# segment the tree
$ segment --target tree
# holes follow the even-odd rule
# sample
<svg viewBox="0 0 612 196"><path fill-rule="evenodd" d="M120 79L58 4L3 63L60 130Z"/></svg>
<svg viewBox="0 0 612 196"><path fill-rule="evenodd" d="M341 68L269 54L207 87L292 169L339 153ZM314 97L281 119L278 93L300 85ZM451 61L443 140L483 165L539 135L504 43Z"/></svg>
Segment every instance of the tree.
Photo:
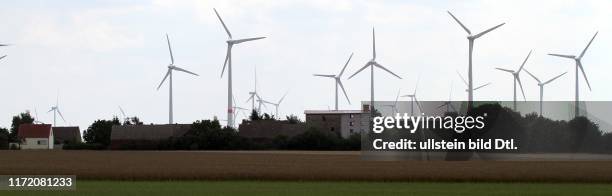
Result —
<svg viewBox="0 0 612 196"><path fill-rule="evenodd" d="M141 125L145 124L137 117L135 116L133 117L129 117L124 120L123 125Z"/></svg>
<svg viewBox="0 0 612 196"><path fill-rule="evenodd" d="M5 128L0 128L0 150L7 149L9 148L9 133L7 129Z"/></svg>
<svg viewBox="0 0 612 196"><path fill-rule="evenodd" d="M116 117L111 120L97 120L84 131L84 138L87 144L100 144L106 147L111 144L110 143L110 137L112 130L112 126L117 125L121 125L121 123L118 118L116 118Z"/></svg>
<svg viewBox="0 0 612 196"><path fill-rule="evenodd" d="M291 124L297 124L302 122L297 116L292 114L293 115L286 116L286 120Z"/></svg>
<svg viewBox="0 0 612 196"><path fill-rule="evenodd" d="M18 141L17 135L18 137L19 126L22 124L31 124L33 123L35 119L30 116L29 112L25 112L23 113L18 114L20 115L13 116L11 128L10 130L9 141L16 142Z"/></svg>
<svg viewBox="0 0 612 196"><path fill-rule="evenodd" d="M252 110L251 114L249 118L251 121L255 121L263 119L262 118L256 110Z"/></svg>

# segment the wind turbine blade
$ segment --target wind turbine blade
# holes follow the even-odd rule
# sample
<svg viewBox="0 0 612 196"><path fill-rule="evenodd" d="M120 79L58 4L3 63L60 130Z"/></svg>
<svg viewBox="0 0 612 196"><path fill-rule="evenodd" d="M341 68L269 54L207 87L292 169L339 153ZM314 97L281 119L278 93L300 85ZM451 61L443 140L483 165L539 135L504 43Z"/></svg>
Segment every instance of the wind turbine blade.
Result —
<svg viewBox="0 0 612 196"><path fill-rule="evenodd" d="M344 87L341 81L339 80L337 80L337 82L341 88L345 97L346 98L348 103L351 104L350 100Z"/></svg>
<svg viewBox="0 0 612 196"><path fill-rule="evenodd" d="M473 37L478 38L486 34L491 31L496 29L504 25L506 23L502 23L489 29L478 34Z"/></svg>
<svg viewBox="0 0 612 196"><path fill-rule="evenodd" d="M171 64L174 64L174 60L173 55L171 48L171 47L168 34L166 34L168 47L170 55L171 60Z"/></svg>
<svg viewBox="0 0 612 196"><path fill-rule="evenodd" d="M413 94L414 95L416 96L417 90L420 80L420 76L418 76L417 80Z"/></svg>
<svg viewBox="0 0 612 196"><path fill-rule="evenodd" d="M418 101L416 96L414 96L414 99L418 107L420 112L423 113L423 110L421 105L419 101Z"/></svg>
<svg viewBox="0 0 612 196"><path fill-rule="evenodd" d="M365 69L369 66L370 66L372 65L368 62L369 63L365 63L367 64L365 65L355 73L348 78L349 79L350 79Z"/></svg>
<svg viewBox="0 0 612 196"><path fill-rule="evenodd" d="M334 78L335 76L336 75L332 75L326 74L328 75L322 74L313 74L313 76L322 77Z"/></svg>
<svg viewBox="0 0 612 196"><path fill-rule="evenodd" d="M514 71L512 70L501 68L495 68L495 69L507 72L512 73L514 73Z"/></svg>
<svg viewBox="0 0 612 196"><path fill-rule="evenodd" d="M446 12L463 28L467 33L471 35L471 31L462 23L449 11Z"/></svg>
<svg viewBox="0 0 612 196"><path fill-rule="evenodd" d="M442 104L435 108L437 108L438 109L447 105L448 105L448 102L447 102L443 104Z"/></svg>
<svg viewBox="0 0 612 196"><path fill-rule="evenodd" d="M249 95L249 97L246 101L245 103L247 103L253 99L255 95L254 92L253 95L252 93L250 97Z"/></svg>
<svg viewBox="0 0 612 196"><path fill-rule="evenodd" d="M343 75L343 74L351 59L352 59L353 54L352 52L348 59L341 71L339 75L337 76L340 77Z"/></svg>
<svg viewBox="0 0 612 196"><path fill-rule="evenodd" d="M525 96L521 80L520 81L520 76L517 75L516 80L517 80L523 96L523 97L526 102L526 96Z"/></svg>
<svg viewBox="0 0 612 196"><path fill-rule="evenodd" d="M54 108L51 109L47 112L48 113L54 110Z"/></svg>
<svg viewBox="0 0 612 196"><path fill-rule="evenodd" d="M397 106L397 103L399 99L400 95L400 93L401 89L398 89L398 91L395 102L394 101L394 106Z"/></svg>
<svg viewBox="0 0 612 196"><path fill-rule="evenodd" d="M61 112L59 108L57 108L57 111L59 115L62 119L65 124L66 122L66 121Z"/></svg>
<svg viewBox="0 0 612 196"><path fill-rule="evenodd" d="M541 84L541 81L535 76L526 69L525 68L525 72L529 73L527 74L529 75L533 78L539 83Z"/></svg>
<svg viewBox="0 0 612 196"><path fill-rule="evenodd" d="M4 55L0 57L0 59L2 59L6 57L8 55Z"/></svg>
<svg viewBox="0 0 612 196"><path fill-rule="evenodd" d="M591 87L588 79L586 75L583 67L580 61L578 61L578 65L581 71L583 76L584 76L585 80L586 81L590 91L591 91Z"/></svg>
<svg viewBox="0 0 612 196"><path fill-rule="evenodd" d="M483 85L477 87L472 90L477 90L486 86L490 85L492 83L488 82L490 83L487 83Z"/></svg>
<svg viewBox="0 0 612 196"><path fill-rule="evenodd" d="M530 50L529 54L527 56L521 66L517 72L518 73L520 73L521 69L522 70L530 56L532 52L532 50Z"/></svg>
<svg viewBox="0 0 612 196"><path fill-rule="evenodd" d="M373 43L373 59L376 59L376 48L375 35L375 31L373 27L372 31Z"/></svg>
<svg viewBox="0 0 612 196"><path fill-rule="evenodd" d="M230 38L231 40L232 36L229 30L222 19L219 14L215 8L213 8L214 11L216 15L220 21L222 23L223 27L228 35L229 39Z"/></svg>
<svg viewBox="0 0 612 196"><path fill-rule="evenodd" d="M288 90L281 98L278 102L277 104L280 105L281 102L282 104L282 102L289 92Z"/></svg>
<svg viewBox="0 0 612 196"><path fill-rule="evenodd" d="M235 40L236 41L233 43L238 44L245 42L257 40L267 38L265 37L256 37L254 38L250 38Z"/></svg>
<svg viewBox="0 0 612 196"><path fill-rule="evenodd" d="M547 55L555 56L559 57L566 58L574 59L576 57L573 55L569 55L555 54L549 54Z"/></svg>
<svg viewBox="0 0 612 196"><path fill-rule="evenodd" d="M124 111L121 106L118 106L119 109L124 118L127 117L126 113Z"/></svg>
<svg viewBox="0 0 612 196"><path fill-rule="evenodd" d="M453 111L457 112L456 108L453 106L454 105L449 103L450 106Z"/></svg>
<svg viewBox="0 0 612 196"><path fill-rule="evenodd" d="M414 94L409 94L407 95L403 95L400 97L414 97Z"/></svg>
<svg viewBox="0 0 612 196"><path fill-rule="evenodd" d="M226 56L223 66L221 75L219 76L221 77L223 76L225 68L226 68L228 62L230 57L231 47L229 44L227 48Z"/></svg>
<svg viewBox="0 0 612 196"><path fill-rule="evenodd" d="M158 86L157 89L158 91L162 85L166 79L167 79L171 72L171 68L170 70L169 68L165 76Z"/></svg>
<svg viewBox="0 0 612 196"><path fill-rule="evenodd" d="M192 72L176 66L174 66L173 69L175 69L175 70L183 72L197 76L200 76L197 74Z"/></svg>
<svg viewBox="0 0 612 196"><path fill-rule="evenodd" d="M562 76L566 74L568 72L565 72L549 80L542 84L547 84L553 81Z"/></svg>
<svg viewBox="0 0 612 196"><path fill-rule="evenodd" d="M585 48L580 55L579 58L582 58L589 47L595 38L597 36L598 32L596 32Z"/></svg>
<svg viewBox="0 0 612 196"><path fill-rule="evenodd" d="M466 86L469 86L467 82L461 74L457 71L456 72L458 75L462 80Z"/></svg>
<svg viewBox="0 0 612 196"><path fill-rule="evenodd" d="M373 64L377 67L382 69L395 76L400 79L402 79L402 78L388 69L378 63Z"/></svg>

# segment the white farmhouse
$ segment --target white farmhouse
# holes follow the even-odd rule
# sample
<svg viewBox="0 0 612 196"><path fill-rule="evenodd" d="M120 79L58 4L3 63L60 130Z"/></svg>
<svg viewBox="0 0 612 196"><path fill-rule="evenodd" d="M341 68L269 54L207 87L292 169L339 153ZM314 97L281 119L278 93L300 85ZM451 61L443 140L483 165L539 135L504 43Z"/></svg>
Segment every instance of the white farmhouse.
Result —
<svg viewBox="0 0 612 196"><path fill-rule="evenodd" d="M54 142L54 138L51 124L23 124L19 126L18 137L20 140L20 149L53 149Z"/></svg>

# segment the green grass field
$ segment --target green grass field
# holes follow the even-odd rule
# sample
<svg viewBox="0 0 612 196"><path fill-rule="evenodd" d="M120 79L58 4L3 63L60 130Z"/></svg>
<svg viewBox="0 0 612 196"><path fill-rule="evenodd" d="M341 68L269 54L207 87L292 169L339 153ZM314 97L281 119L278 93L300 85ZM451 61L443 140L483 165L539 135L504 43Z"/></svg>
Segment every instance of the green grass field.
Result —
<svg viewBox="0 0 612 196"><path fill-rule="evenodd" d="M448 183L404 182L291 182L255 181L78 181L76 191L54 191L50 192L32 191L0 191L0 195L6 196L35 195L79 195L83 196L134 195L159 196L198 195L290 195L348 195L352 196L367 195L474 195L545 195L557 196L570 195L603 195L607 196L612 195L612 184L604 184L526 183Z"/></svg>

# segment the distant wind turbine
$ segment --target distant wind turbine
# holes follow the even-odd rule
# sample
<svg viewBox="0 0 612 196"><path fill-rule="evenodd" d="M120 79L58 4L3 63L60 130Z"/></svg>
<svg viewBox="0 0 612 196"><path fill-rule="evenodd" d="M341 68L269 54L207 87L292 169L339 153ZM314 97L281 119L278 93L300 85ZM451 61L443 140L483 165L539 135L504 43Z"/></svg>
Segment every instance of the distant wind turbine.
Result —
<svg viewBox="0 0 612 196"><path fill-rule="evenodd" d="M275 106L275 116L278 117L279 117L278 114L278 110L280 105L288 93L287 91L281 98L278 102L276 102L264 101L266 100L262 101L271 105Z"/></svg>
<svg viewBox="0 0 612 196"><path fill-rule="evenodd" d="M65 124L66 122L66 121L62 114L60 109L59 106L59 96L57 96L56 100L56 104L53 106L51 108L48 112L53 112L54 116L53 119L53 126L55 127L57 125L56 122L56 117L58 113L59 115Z"/></svg>
<svg viewBox="0 0 612 196"><path fill-rule="evenodd" d="M388 104L383 106L385 106L390 107L392 111L392 113L398 113L398 111L399 111L397 107L399 105L397 105L399 100L401 89L398 89L398 93L397 93L395 101L394 100L393 104Z"/></svg>
<svg viewBox="0 0 612 196"><path fill-rule="evenodd" d="M527 70L525 68L525 72L526 72L534 79L538 82L538 85L540 89L540 116L543 116L543 98L544 86L549 83L566 74L568 72L565 72L547 81L543 82L541 81L534 75Z"/></svg>
<svg viewBox="0 0 612 196"><path fill-rule="evenodd" d="M452 97L452 82L451 84L451 88L450 88L448 101L445 102L439 106L437 107L440 108L446 106L446 111L447 113L450 112L450 108L451 110L452 108L453 112L458 112L454 106L453 107L451 99Z"/></svg>
<svg viewBox="0 0 612 196"><path fill-rule="evenodd" d="M349 99L345 89L341 81L341 78L352 57L353 55L353 53L351 53L351 54L346 62L344 66L338 75L330 75L318 74L314 74L314 76L331 78L334 79L335 83L335 110L338 110L338 87L340 86L346 98L348 103L350 104L350 99Z"/></svg>
<svg viewBox="0 0 612 196"><path fill-rule="evenodd" d="M417 79L417 82L415 86L414 90L412 94L403 95L402 97L407 97L411 98L411 116L414 116L414 104L416 101L416 104L420 112L422 112L423 111L419 101L418 102L417 96L417 92L418 86L420 79Z"/></svg>
<svg viewBox="0 0 612 196"><path fill-rule="evenodd" d="M468 83L459 72L457 72L458 76L462 79L463 83L468 87L464 90L469 93L479 89L487 86L491 84L490 82L479 86L475 88L470 91L470 89Z"/></svg>
<svg viewBox="0 0 612 196"><path fill-rule="evenodd" d="M174 60L168 34L166 34L167 41L170 57L171 62L168 66L168 68L166 74L163 79L160 83L157 88L158 91L169 76L169 124L173 124L173 93L172 95L173 79L172 74L174 70L187 73L192 75L199 76L198 74L189 71L179 67L174 64Z"/></svg>
<svg viewBox="0 0 612 196"><path fill-rule="evenodd" d="M520 73L523 68L524 67L532 52L531 50L517 71L506 69L500 68L496 68L496 69L510 73L513 77L514 86L513 103L513 108L515 112L517 110L516 97L516 89L517 91L516 85L518 81L518 83L521 89L522 94L525 101L526 101L525 93L524 92L520 78Z"/></svg>
<svg viewBox="0 0 612 196"><path fill-rule="evenodd" d="M228 126L232 126L234 123L233 107L232 100L233 102L232 95L232 48L235 44L262 39L266 37L260 37L241 39L232 39L232 35L222 19L216 9L213 8L214 12L221 23L229 38L226 42L227 44L227 49L226 56L221 74L221 78L227 65L228 71L228 92L227 119L228 117L227 124Z"/></svg>
<svg viewBox="0 0 612 196"><path fill-rule="evenodd" d="M364 66L355 73L348 78L349 79L350 79L365 69L369 67L370 67L371 73L371 95L370 106L371 114L374 114L375 110L374 105L374 67L380 68L381 69L387 72L400 79L402 79L401 77L391 71L380 64L376 61L376 48L375 35L375 31L373 27L372 31L373 45L373 56L371 60L367 62L365 66Z"/></svg>
<svg viewBox="0 0 612 196"><path fill-rule="evenodd" d="M584 49L580 54L579 56L572 55L554 54L550 54L548 55L555 56L565 58L573 59L575 62L575 93L575 117L577 117L580 115L579 112L579 78L578 80L579 75L578 72L580 68L580 70L589 88L591 91L591 87L583 67L581 61L587 50L597 35L598 33L597 31Z"/></svg>
<svg viewBox="0 0 612 196"><path fill-rule="evenodd" d="M258 99L261 100L261 98L257 91L257 70L255 65L254 78L254 90L250 92L249 93L249 97L247 100L247 102L251 101L252 105L252 110L255 110L259 113L261 111L259 111L261 107L261 101L259 107L256 109L255 107L255 103Z"/></svg>
<svg viewBox="0 0 612 196"><path fill-rule="evenodd" d="M469 91L468 92L468 109L471 109L473 106L473 90L475 90L475 88L473 88L473 84L472 63L472 58L474 45L474 41L484 35L504 25L505 23L500 24L475 35L473 35L471 31L462 23L449 11L446 12L466 31L468 35L467 38L469 42L468 73L468 81L467 83Z"/></svg>

